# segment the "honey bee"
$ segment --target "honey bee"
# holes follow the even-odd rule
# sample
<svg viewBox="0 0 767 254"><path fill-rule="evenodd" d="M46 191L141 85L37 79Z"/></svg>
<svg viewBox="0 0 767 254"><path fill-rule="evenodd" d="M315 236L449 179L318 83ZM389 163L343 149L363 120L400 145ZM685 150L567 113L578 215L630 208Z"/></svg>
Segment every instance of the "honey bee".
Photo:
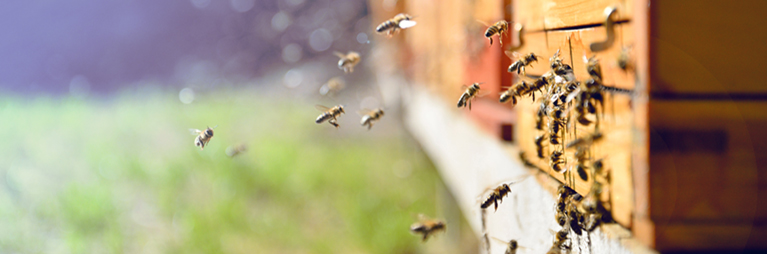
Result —
<svg viewBox="0 0 767 254"><path fill-rule="evenodd" d="M214 129L218 126L214 126L213 128L208 127L203 131L202 131L198 129L190 129L190 131L193 135L197 135L194 142L195 146L196 146L200 147L202 151L204 148L209 142L212 138L214 134L213 129Z"/></svg>
<svg viewBox="0 0 767 254"><path fill-rule="evenodd" d="M590 58L586 58L584 55L584 61L586 64L587 71L591 77L600 81L604 80L603 79L602 73L601 66L598 59L597 60L595 55Z"/></svg>
<svg viewBox="0 0 767 254"><path fill-rule="evenodd" d="M471 100L479 95L480 87L479 85L483 83L474 83L466 88L465 92L461 95L457 104L458 109L459 108L468 106L469 110L471 110Z"/></svg>
<svg viewBox="0 0 767 254"><path fill-rule="evenodd" d="M488 38L490 41L490 45L492 45L493 41L492 36L496 35L497 34L501 45L503 45L502 40L503 33L507 32L508 28L509 22L505 21L506 20L502 20L497 22L491 26L489 26L485 32L484 36Z"/></svg>
<svg viewBox="0 0 767 254"><path fill-rule="evenodd" d="M481 208L484 209L488 208L491 204L494 204L495 209L497 212L497 207L499 202L502 201L503 197L507 196L511 191L509 185L504 183L500 186L495 188L485 201L481 204Z"/></svg>
<svg viewBox="0 0 767 254"><path fill-rule="evenodd" d="M540 135L536 137L535 138L534 142L536 147L537 157L541 159L545 158L545 156L543 152L543 141L547 140L545 135Z"/></svg>
<svg viewBox="0 0 767 254"><path fill-rule="evenodd" d="M555 145L560 144L560 131L564 129L565 125L564 119L565 115L564 111L557 107L555 107L550 111L549 116L553 119L549 123L549 135L550 143Z"/></svg>
<svg viewBox="0 0 767 254"><path fill-rule="evenodd" d="M231 146L227 147L226 151L225 151L228 157L229 156L230 158L236 156L247 151L247 145L243 144L239 144L241 145Z"/></svg>
<svg viewBox="0 0 767 254"><path fill-rule="evenodd" d="M375 110L369 110L365 109L358 111L358 114L362 115L361 124L363 126L367 126L368 130L370 130L375 122L379 120L384 115L384 111L379 108Z"/></svg>
<svg viewBox="0 0 767 254"><path fill-rule="evenodd" d="M495 237L491 237L497 242L506 244L507 247L505 252L503 253L508 254L515 254L518 248L524 248L520 246L519 246L517 241L513 239L507 242L499 239ZM486 253L490 253L489 251Z"/></svg>
<svg viewBox="0 0 767 254"><path fill-rule="evenodd" d="M589 232L591 232L600 224L602 220L602 216L601 213L589 213L584 219L584 225L583 229Z"/></svg>
<svg viewBox="0 0 767 254"><path fill-rule="evenodd" d="M558 172L562 172L563 170L562 165L563 167L564 162L563 153L562 151L553 151L550 156L550 165L554 171Z"/></svg>
<svg viewBox="0 0 767 254"><path fill-rule="evenodd" d="M508 69L508 72L512 73L515 72L519 74L525 75L525 67L527 66L531 66L532 62L537 62L538 58L540 58L541 57L533 53L529 53L529 54L519 57L518 60L511 64ZM512 54L516 56L516 51ZM507 54L508 56L508 51Z"/></svg>
<svg viewBox="0 0 767 254"><path fill-rule="evenodd" d="M387 36L391 36L400 29L404 29L412 27L416 25L416 21L412 21L413 17L403 13L400 13L390 19L385 21L376 27L376 32L380 33L387 32Z"/></svg>
<svg viewBox="0 0 767 254"><path fill-rule="evenodd" d="M567 222L567 215L563 211L561 212L556 213L555 218L557 222L560 226L564 226Z"/></svg>
<svg viewBox="0 0 767 254"><path fill-rule="evenodd" d="M555 248L556 246L558 250L559 249L563 247L567 248L570 244L566 245L564 244L567 243L569 239L568 240L569 229L566 227L559 231L555 234L554 245Z"/></svg>
<svg viewBox="0 0 767 254"><path fill-rule="evenodd" d="M337 93L342 90L345 86L345 84L341 78L339 77L333 77L324 84L321 86L320 91L319 89L321 95L333 95Z"/></svg>
<svg viewBox="0 0 767 254"><path fill-rule="evenodd" d="M579 148L591 145L593 143L602 139L603 137L602 133L598 132L573 140L566 145L566 148Z"/></svg>
<svg viewBox="0 0 767 254"><path fill-rule="evenodd" d="M536 130L538 130L542 131L544 127L544 121L545 111L539 109L535 115L535 126Z"/></svg>
<svg viewBox="0 0 767 254"><path fill-rule="evenodd" d="M319 110L324 112L319 116L317 118L315 122L319 124L327 120L329 124L330 124L337 128L339 127L339 124L337 123L337 119L341 114L345 113L342 105L338 105L332 108L328 108L324 106L320 105L315 105L315 107Z"/></svg>
<svg viewBox="0 0 767 254"><path fill-rule="evenodd" d="M551 70L557 75L563 76L567 76L567 80L573 80L574 76L572 67L568 64L564 63L560 57L559 58L560 52L559 48L554 55L549 59L550 63Z"/></svg>
<svg viewBox="0 0 767 254"><path fill-rule="evenodd" d="M618 57L617 62L618 67L625 71L633 70L633 65L630 61L630 57L631 47L623 47Z"/></svg>
<svg viewBox="0 0 767 254"><path fill-rule="evenodd" d="M335 52L333 53L341 59L338 62L338 68L344 70L345 73L349 73L353 72L353 68L360 62L361 58L359 53L352 51L348 52L350 53L344 54L339 52Z"/></svg>
<svg viewBox="0 0 767 254"><path fill-rule="evenodd" d="M530 88L529 84L524 81L522 81L510 87L505 91L501 93L499 100L499 102L504 103L510 100L510 98L512 102L512 106L517 104L517 97L520 97L529 92Z"/></svg>
<svg viewBox="0 0 767 254"><path fill-rule="evenodd" d="M419 213L419 221L411 225L410 230L413 233L422 235L422 241L424 242L428 240L429 236L435 233L440 232L446 230L446 224L439 220L429 218Z"/></svg>

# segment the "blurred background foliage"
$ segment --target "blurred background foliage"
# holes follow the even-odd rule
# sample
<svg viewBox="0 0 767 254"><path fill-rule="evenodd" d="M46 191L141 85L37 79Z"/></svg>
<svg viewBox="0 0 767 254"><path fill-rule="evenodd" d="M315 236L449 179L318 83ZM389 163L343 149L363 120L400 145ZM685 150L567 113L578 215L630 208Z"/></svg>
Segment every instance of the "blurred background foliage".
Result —
<svg viewBox="0 0 767 254"><path fill-rule="evenodd" d="M327 124L317 125L312 121L319 112L308 103L270 98L255 90L230 90L209 94L208 99L190 104L180 103L173 92L126 92L105 100L84 100L43 96L32 98L2 98L0 116L6 124L0 138L10 145L0 146L2 187L0 194L0 253L415 253L423 251L420 240L407 231L419 213L436 215L436 192L441 184L431 163L395 121L381 123L368 132L355 124L343 122L340 131ZM203 152L193 145L194 136L186 130L190 127L200 128L217 125L213 139ZM249 150L231 159L225 154L226 146L246 144Z"/></svg>
<svg viewBox="0 0 767 254"><path fill-rule="evenodd" d="M0 41L0 137L0 150L0 253L461 253L477 251L476 242L426 156L403 129L396 106L369 132L359 125L358 109L384 106L369 68L376 64L369 55L374 35L366 1L346 0L245 0L133 1L10 1L0 8L0 30L9 35ZM364 60L352 74L342 76L348 88L333 96L321 96L317 91L329 78L343 75L332 52L360 51ZM448 232L424 244L407 230L420 213L448 220ZM327 124L316 125L314 104L348 106L338 130ZM214 137L203 152L194 146L190 128L202 129L217 126ZM226 155L227 146L247 145L245 152L231 159Z"/></svg>

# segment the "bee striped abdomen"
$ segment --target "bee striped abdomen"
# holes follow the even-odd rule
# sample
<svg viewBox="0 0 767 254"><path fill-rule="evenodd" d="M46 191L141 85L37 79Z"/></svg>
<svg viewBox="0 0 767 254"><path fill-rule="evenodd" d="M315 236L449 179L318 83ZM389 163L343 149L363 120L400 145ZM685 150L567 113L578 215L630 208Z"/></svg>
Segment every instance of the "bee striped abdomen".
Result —
<svg viewBox="0 0 767 254"><path fill-rule="evenodd" d="M393 27L396 25L395 22L391 21L392 20L388 20L380 24L376 29L376 31L380 33L392 28Z"/></svg>
<svg viewBox="0 0 767 254"><path fill-rule="evenodd" d="M498 33L499 29L495 26L492 26L488 28L485 33L485 36L489 38L497 33Z"/></svg>
<svg viewBox="0 0 767 254"><path fill-rule="evenodd" d="M328 113L323 113L316 119L316 123L319 124L331 118L332 116L332 114Z"/></svg>

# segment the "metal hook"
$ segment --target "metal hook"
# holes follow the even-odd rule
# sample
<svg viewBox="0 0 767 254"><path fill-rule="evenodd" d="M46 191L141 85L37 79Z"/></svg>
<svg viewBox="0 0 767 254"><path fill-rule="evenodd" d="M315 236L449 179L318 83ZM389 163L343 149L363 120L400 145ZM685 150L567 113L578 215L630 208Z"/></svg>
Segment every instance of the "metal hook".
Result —
<svg viewBox="0 0 767 254"><path fill-rule="evenodd" d="M615 40L615 35L614 26L615 22L612 17L616 14L617 10L615 7L607 7L604 11L606 18L604 25L606 30L607 36L606 40L602 42L597 42L590 44L590 48L592 52L596 52L603 51L611 47Z"/></svg>
<svg viewBox="0 0 767 254"><path fill-rule="evenodd" d="M522 24L518 23L516 23L514 27L515 30L519 39L519 43L515 46L511 46L505 51L513 51L520 48L524 45L524 41L523 32L524 27Z"/></svg>

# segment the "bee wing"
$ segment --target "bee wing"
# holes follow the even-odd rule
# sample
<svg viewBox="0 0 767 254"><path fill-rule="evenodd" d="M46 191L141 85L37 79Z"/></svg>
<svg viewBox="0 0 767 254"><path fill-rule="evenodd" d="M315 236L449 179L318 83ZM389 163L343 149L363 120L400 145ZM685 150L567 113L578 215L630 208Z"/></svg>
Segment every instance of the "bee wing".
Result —
<svg viewBox="0 0 767 254"><path fill-rule="evenodd" d="M197 129L192 129L190 128L189 130L192 135L197 135L202 132L201 130Z"/></svg>
<svg viewBox="0 0 767 254"><path fill-rule="evenodd" d="M487 27L491 26L487 23L481 20L477 19L476 21L481 24Z"/></svg>
<svg viewBox="0 0 767 254"><path fill-rule="evenodd" d="M319 91L321 95L326 95L330 90L330 86L329 88L328 84L323 84L325 85L321 86Z"/></svg>
<svg viewBox="0 0 767 254"><path fill-rule="evenodd" d="M414 26L416 25L416 21L408 20L403 20L399 22L398 26L403 29L409 28Z"/></svg>
<svg viewBox="0 0 767 254"><path fill-rule="evenodd" d="M371 113L372 112L374 111L366 108L364 108L359 110L358 109L357 114L359 114L361 116L367 115Z"/></svg>
<svg viewBox="0 0 767 254"><path fill-rule="evenodd" d="M500 243L503 243L504 245L508 245L508 241L504 241L496 237L492 236L490 236L490 238Z"/></svg>
<svg viewBox="0 0 767 254"><path fill-rule="evenodd" d="M335 51L332 53L340 58L345 58L346 56L347 55L337 51Z"/></svg>
<svg viewBox="0 0 767 254"><path fill-rule="evenodd" d="M324 112L329 110L330 108L320 105L315 105L315 108L320 111Z"/></svg>

